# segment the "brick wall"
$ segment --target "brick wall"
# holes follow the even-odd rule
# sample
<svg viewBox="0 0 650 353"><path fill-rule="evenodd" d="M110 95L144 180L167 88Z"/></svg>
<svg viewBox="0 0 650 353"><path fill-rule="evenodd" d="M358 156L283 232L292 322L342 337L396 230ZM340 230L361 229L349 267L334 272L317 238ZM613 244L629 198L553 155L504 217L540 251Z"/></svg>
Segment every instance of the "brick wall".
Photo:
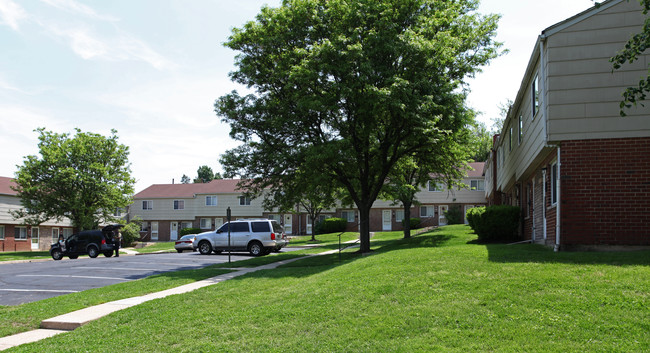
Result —
<svg viewBox="0 0 650 353"><path fill-rule="evenodd" d="M563 141L561 148L561 245L650 245L650 138L617 139ZM547 221L550 226L555 224L553 212L549 212Z"/></svg>

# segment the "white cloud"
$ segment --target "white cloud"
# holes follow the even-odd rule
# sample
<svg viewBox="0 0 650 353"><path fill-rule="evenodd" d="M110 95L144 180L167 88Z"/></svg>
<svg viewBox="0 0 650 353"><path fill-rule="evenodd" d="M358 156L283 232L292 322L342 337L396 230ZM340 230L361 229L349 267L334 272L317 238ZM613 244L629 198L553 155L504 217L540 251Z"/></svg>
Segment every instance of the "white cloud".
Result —
<svg viewBox="0 0 650 353"><path fill-rule="evenodd" d="M19 29L19 22L27 17L27 15L23 8L18 5L10 0L0 0L0 23L4 23L16 31L20 30Z"/></svg>
<svg viewBox="0 0 650 353"><path fill-rule="evenodd" d="M77 2L73 0L40 0L49 5L54 7L71 13L78 14L94 19L96 19L114 22L120 20L116 18L111 16L98 14L95 10L88 6Z"/></svg>

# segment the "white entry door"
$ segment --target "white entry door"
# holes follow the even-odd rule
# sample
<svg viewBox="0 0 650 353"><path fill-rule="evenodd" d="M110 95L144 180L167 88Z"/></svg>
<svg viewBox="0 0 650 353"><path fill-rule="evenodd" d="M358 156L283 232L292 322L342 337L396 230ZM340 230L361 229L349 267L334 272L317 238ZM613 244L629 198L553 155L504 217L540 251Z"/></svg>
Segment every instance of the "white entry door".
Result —
<svg viewBox="0 0 650 353"><path fill-rule="evenodd" d="M382 213L382 230L385 231L391 231L392 229L392 223L391 210L383 210Z"/></svg>
<svg viewBox="0 0 650 353"><path fill-rule="evenodd" d="M32 227L31 230L31 249L34 250L38 250L39 248L40 235L39 234L39 228L37 227Z"/></svg>
<svg viewBox="0 0 650 353"><path fill-rule="evenodd" d="M448 205L440 205L439 208L439 224L440 226L445 225L447 225L447 220L445 214L448 210Z"/></svg>
<svg viewBox="0 0 650 353"><path fill-rule="evenodd" d="M285 214L284 217L284 223L283 227L284 227L285 234L290 235L292 234L292 215L290 214Z"/></svg>
<svg viewBox="0 0 650 353"><path fill-rule="evenodd" d="M178 238L178 222L171 222L170 236L170 240L177 240Z"/></svg>
<svg viewBox="0 0 650 353"><path fill-rule="evenodd" d="M306 233L310 235L312 234L313 228L311 220L311 217L308 215L306 215Z"/></svg>

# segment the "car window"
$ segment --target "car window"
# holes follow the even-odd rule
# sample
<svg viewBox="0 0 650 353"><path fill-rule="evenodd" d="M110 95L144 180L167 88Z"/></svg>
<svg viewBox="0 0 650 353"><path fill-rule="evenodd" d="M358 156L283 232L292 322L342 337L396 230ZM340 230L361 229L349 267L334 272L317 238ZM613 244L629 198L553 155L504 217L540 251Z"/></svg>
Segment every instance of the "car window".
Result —
<svg viewBox="0 0 650 353"><path fill-rule="evenodd" d="M252 222L251 224L252 232L270 232L270 229L269 222L265 221L261 221L257 222Z"/></svg>
<svg viewBox="0 0 650 353"><path fill-rule="evenodd" d="M273 226L273 231L277 233L282 233L284 231L282 226L279 223L275 222L271 222Z"/></svg>
<svg viewBox="0 0 650 353"><path fill-rule="evenodd" d="M236 223L232 223L232 227L231 232L247 232L249 231L249 227L247 222L240 222Z"/></svg>

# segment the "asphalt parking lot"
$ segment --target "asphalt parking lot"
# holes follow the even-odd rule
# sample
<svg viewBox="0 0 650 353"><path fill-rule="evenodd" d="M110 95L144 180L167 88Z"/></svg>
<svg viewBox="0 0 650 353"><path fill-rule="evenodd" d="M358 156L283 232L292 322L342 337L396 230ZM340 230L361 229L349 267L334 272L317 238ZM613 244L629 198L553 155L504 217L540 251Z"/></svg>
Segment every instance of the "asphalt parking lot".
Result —
<svg viewBox="0 0 650 353"><path fill-rule="evenodd" d="M74 260L66 258L60 261L49 260L45 261L12 263L0 263L0 305L16 305L40 300L52 297L134 280L165 272L202 268L214 264L228 262L228 254L222 255L201 255L196 252L185 252L183 253L168 253L134 256L106 257L100 256L94 259L84 257ZM232 261L236 261L251 258L246 253L232 253Z"/></svg>

